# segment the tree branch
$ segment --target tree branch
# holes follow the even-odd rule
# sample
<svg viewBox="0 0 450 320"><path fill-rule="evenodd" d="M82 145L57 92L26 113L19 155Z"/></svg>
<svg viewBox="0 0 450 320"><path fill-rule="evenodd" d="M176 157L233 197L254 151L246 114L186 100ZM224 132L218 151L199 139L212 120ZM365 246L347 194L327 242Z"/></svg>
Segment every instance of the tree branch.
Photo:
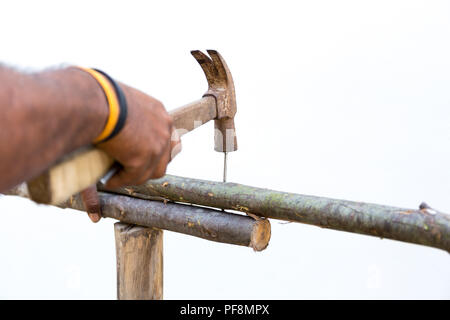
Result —
<svg viewBox="0 0 450 320"><path fill-rule="evenodd" d="M450 252L450 215L439 212L430 208L414 209L407 209L375 204L363 203L290 193L276 191L237 184L216 182L167 175L159 180L150 180L143 185L123 188L113 191L119 193L141 198L156 200L166 199L171 201L189 203L212 207L236 210L265 217L315 225L320 227L363 234L423 245L442 249Z"/></svg>
<svg viewBox="0 0 450 320"><path fill-rule="evenodd" d="M257 251L265 250L269 242L271 231L270 223L267 219L257 220L247 216L189 205L143 200L121 195L99 192L102 216L119 220L127 223L156 228L177 232L213 241L250 247ZM76 195L67 201L57 206L63 208L70 208L85 211L80 195ZM25 184L9 190L6 194L29 197Z"/></svg>

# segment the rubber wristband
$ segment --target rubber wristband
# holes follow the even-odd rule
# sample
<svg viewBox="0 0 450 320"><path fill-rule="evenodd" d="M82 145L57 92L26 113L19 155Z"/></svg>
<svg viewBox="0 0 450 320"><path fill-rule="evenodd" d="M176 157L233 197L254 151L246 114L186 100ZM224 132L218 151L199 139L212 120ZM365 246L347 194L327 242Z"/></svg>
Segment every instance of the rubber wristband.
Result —
<svg viewBox="0 0 450 320"><path fill-rule="evenodd" d="M110 139L118 133L122 129L126 119L127 113L127 106L125 97L119 86L105 73L95 69L77 67L88 73L98 82L104 93L108 103L109 113L105 126L101 133L93 141L94 144L104 142Z"/></svg>
<svg viewBox="0 0 450 320"><path fill-rule="evenodd" d="M115 80L110 77L109 75L102 71L98 69L92 69L100 73L108 79L113 86L119 103L119 117L115 126L113 130L110 135L106 138L106 140L110 139L119 133L122 128L124 127L125 123L127 117L128 109L126 98L122 90Z"/></svg>

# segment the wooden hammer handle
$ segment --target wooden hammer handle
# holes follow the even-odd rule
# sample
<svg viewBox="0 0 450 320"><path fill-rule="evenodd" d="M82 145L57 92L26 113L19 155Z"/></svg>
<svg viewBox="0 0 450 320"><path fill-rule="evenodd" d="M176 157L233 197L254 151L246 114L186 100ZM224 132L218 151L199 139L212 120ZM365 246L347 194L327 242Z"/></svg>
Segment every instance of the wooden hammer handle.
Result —
<svg viewBox="0 0 450 320"><path fill-rule="evenodd" d="M88 147L76 151L66 156L45 172L39 176L27 182L28 189L31 199L39 203L50 204L58 204L68 199L70 196L83 190L99 181L108 171L114 163L114 159L103 151L92 147ZM199 100L169 112L173 119L174 125L180 136L217 117L216 100L211 96L207 96Z"/></svg>

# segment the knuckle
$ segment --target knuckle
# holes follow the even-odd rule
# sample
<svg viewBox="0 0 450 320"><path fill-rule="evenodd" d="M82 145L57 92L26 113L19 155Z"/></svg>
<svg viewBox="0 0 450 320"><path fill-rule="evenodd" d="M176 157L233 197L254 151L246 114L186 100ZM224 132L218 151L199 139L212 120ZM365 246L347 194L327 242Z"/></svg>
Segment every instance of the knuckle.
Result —
<svg viewBox="0 0 450 320"><path fill-rule="evenodd" d="M138 170L146 165L145 156L140 156L132 159L126 164L126 168L128 169L129 174L134 174L134 172L138 171Z"/></svg>
<svg viewBox="0 0 450 320"><path fill-rule="evenodd" d="M164 144L170 139L171 135L169 131L170 130L163 130L160 135L161 137L161 139Z"/></svg>
<svg viewBox="0 0 450 320"><path fill-rule="evenodd" d="M160 111L165 111L165 108L162 102L156 99L154 99L154 106Z"/></svg>
<svg viewBox="0 0 450 320"><path fill-rule="evenodd" d="M164 106L160 101L156 100L155 105L156 108L159 114L160 119L164 122L170 125L172 125L173 122L172 118L166 110Z"/></svg>
<svg viewBox="0 0 450 320"><path fill-rule="evenodd" d="M166 144L164 140L161 140L157 142L153 145L153 156L159 157L160 156L164 153L165 148Z"/></svg>
<svg viewBox="0 0 450 320"><path fill-rule="evenodd" d="M169 113L165 110L164 111L162 115L161 115L164 121L167 123L171 124L173 122L172 118Z"/></svg>

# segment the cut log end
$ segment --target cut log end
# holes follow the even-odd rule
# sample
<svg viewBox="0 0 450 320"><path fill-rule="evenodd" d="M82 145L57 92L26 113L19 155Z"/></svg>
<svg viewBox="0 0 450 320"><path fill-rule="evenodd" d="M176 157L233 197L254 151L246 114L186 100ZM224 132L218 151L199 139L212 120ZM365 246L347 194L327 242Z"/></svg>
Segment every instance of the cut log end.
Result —
<svg viewBox="0 0 450 320"><path fill-rule="evenodd" d="M263 219L255 221L251 235L251 240L249 246L250 247L254 249L254 251L261 251L267 248L271 235L271 227L270 223L268 219Z"/></svg>

